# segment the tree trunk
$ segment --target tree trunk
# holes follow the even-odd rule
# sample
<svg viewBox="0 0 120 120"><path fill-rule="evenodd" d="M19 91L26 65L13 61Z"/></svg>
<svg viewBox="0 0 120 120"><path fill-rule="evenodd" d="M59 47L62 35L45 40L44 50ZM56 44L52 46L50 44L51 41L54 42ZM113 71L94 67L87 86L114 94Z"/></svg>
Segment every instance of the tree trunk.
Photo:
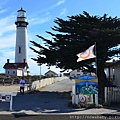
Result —
<svg viewBox="0 0 120 120"><path fill-rule="evenodd" d="M109 83L107 78L106 77L104 70L104 62L100 62L98 65L97 75L98 77L98 94L99 102L102 103L104 102L104 88L107 86L109 86Z"/></svg>

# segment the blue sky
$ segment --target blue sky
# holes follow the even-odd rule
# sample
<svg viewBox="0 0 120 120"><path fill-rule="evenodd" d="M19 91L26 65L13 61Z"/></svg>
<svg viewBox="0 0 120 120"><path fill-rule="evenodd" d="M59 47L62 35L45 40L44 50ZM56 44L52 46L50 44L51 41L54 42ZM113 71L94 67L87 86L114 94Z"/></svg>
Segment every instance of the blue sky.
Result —
<svg viewBox="0 0 120 120"><path fill-rule="evenodd" d="M95 15L102 16L105 12L109 16L116 17L114 16L120 17L120 9L119 4L120 6L120 0L113 0L115 1L109 0L1 0L0 3L0 73L4 73L3 65L6 63L7 59L10 59L10 62L14 62L15 56L15 51L16 31L16 27L14 23L16 21L17 13L17 9L18 11L21 7L26 11L27 19L29 23L28 27L28 55L29 61L28 59L31 74L34 75L38 75L40 74L40 70L36 62L35 62L30 58L33 58L37 56L33 51L29 49L30 45L31 47L32 45L29 41L32 40L42 44L44 44L42 40L41 42L40 39L36 37L37 34L42 36L46 38L50 38L51 37L47 35L45 31L51 31L51 27L55 25L54 21L56 17L62 18L63 19L67 19L67 16L82 14L84 12L82 11L87 11L91 15ZM49 70L45 65L41 65L41 73L43 74ZM52 70L59 74L61 70L54 68L56 67L51 67L51 71Z"/></svg>

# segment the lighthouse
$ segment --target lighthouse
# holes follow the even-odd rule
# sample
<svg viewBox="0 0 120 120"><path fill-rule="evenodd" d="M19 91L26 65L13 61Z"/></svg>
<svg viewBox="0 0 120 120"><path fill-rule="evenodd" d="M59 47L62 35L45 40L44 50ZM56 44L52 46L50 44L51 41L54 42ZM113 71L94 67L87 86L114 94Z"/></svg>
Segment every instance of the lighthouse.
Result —
<svg viewBox="0 0 120 120"><path fill-rule="evenodd" d="M17 11L18 13L17 17L17 21L15 22L16 28L16 40L15 55L15 63L21 63L26 62L27 64L28 60L28 50L27 52L28 44L27 29L28 22L27 21L26 15L26 11L21 8L21 9Z"/></svg>
<svg viewBox="0 0 120 120"><path fill-rule="evenodd" d="M28 22L27 21L26 15L26 11L21 8L21 9L16 12L18 12L17 19L15 23L16 27L16 39L15 54L15 62L13 63L11 63L9 59L7 59L7 63L4 63L6 64L2 67L5 69L5 73L6 75L19 76L26 76L31 72L29 71L28 70L29 66L28 65L28 53L27 48L28 50L28 44L27 29Z"/></svg>

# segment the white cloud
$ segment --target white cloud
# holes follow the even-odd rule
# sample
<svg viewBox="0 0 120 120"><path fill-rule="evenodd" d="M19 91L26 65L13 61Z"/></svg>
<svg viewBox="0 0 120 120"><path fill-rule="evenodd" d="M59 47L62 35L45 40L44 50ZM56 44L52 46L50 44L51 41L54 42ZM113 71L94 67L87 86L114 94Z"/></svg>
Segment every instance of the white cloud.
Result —
<svg viewBox="0 0 120 120"><path fill-rule="evenodd" d="M55 5L58 6L64 3L65 1L66 0L61 0Z"/></svg>
<svg viewBox="0 0 120 120"><path fill-rule="evenodd" d="M10 62L14 62L15 54L15 49L14 51L15 47L15 34L10 34L12 35L3 36L5 37L0 37L0 73L4 73L4 71L3 67L6 62L7 62L7 59L10 59Z"/></svg>
<svg viewBox="0 0 120 120"><path fill-rule="evenodd" d="M4 18L2 18L0 19L0 23L3 23L1 24L0 25L0 29L1 27L0 34L0 53L4 54L3 53L3 51L6 51L6 53L9 52L8 50L14 47L15 47L15 35L16 37L15 33L15 29L16 31L15 25L13 21L15 21L15 17L12 15L9 16Z"/></svg>
<svg viewBox="0 0 120 120"><path fill-rule="evenodd" d="M42 17L38 17L30 19L29 21L31 24L32 25L42 24L46 22L50 21L51 17L52 16L48 16L41 18Z"/></svg>
<svg viewBox="0 0 120 120"><path fill-rule="evenodd" d="M51 6L39 11L40 12L37 11L36 13L37 15L44 12L44 15L50 15L49 9L50 10L51 10L59 6L65 2L67 0L61 0L59 1L55 4L51 5ZM33 16L34 16L34 15L33 14Z"/></svg>
<svg viewBox="0 0 120 120"><path fill-rule="evenodd" d="M11 0L3 0L5 1L0 1L1 3L0 2L0 7L4 5L5 4Z"/></svg>
<svg viewBox="0 0 120 120"><path fill-rule="evenodd" d="M42 24L51 20L51 15L49 11L48 13L48 11L57 7L65 2L65 0L60 0L60 1L53 5L52 5L49 7L45 9L40 11L41 12L36 13L36 15L32 15L30 20L29 18L29 22L32 23L29 25L33 25ZM59 14L62 15L63 15L67 13L67 9L63 9L61 13ZM42 13L44 12L45 12L43 18L41 15L38 14ZM39 18L38 15L40 16ZM43 15L44 14L42 14L42 15ZM37 18L36 16L37 15Z"/></svg>
<svg viewBox="0 0 120 120"><path fill-rule="evenodd" d="M52 9L64 3L66 1L64 0L60 0L59 2L49 7L48 10Z"/></svg>
<svg viewBox="0 0 120 120"><path fill-rule="evenodd" d="M66 16L66 15L68 11L65 7L64 10L63 8L60 14L60 16Z"/></svg>
<svg viewBox="0 0 120 120"><path fill-rule="evenodd" d="M1 30L0 31L0 73L4 73L4 71L3 67L7 60L8 59L10 59L10 62L14 62L14 58L15 50L14 51L15 47L15 24L14 26L15 17L14 15L10 15L6 17L2 17L2 19L0 15L0 23L1 23L0 26ZM1 14L7 11L7 9L2 9L1 8L0 13ZM0 4L4 4L8 1L4 1L5 2Z"/></svg>
<svg viewBox="0 0 120 120"><path fill-rule="evenodd" d="M4 10L0 10L0 14L6 12L8 10L6 9L2 9Z"/></svg>
<svg viewBox="0 0 120 120"><path fill-rule="evenodd" d="M2 57L3 57L7 59L8 57L8 59L12 59L13 60L15 56L15 51L13 49L9 49L9 48L5 50L1 50Z"/></svg>
<svg viewBox="0 0 120 120"><path fill-rule="evenodd" d="M3 23L1 24L0 24L0 28L1 28L0 32L0 36L1 36L5 33L15 31L15 25L13 23L14 19L15 20L14 16L10 16L0 19L0 23Z"/></svg>
<svg viewBox="0 0 120 120"><path fill-rule="evenodd" d="M16 41L15 35L16 37L15 33L13 34L7 35L0 37L0 53L2 49L6 51L10 48L16 47L15 46L15 39Z"/></svg>

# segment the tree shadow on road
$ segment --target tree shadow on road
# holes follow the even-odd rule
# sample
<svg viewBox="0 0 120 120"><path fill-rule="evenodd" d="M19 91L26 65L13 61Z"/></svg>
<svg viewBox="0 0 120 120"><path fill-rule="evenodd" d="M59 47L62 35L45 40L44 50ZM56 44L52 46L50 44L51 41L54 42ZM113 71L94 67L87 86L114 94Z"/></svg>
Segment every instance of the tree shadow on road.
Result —
<svg viewBox="0 0 120 120"><path fill-rule="evenodd" d="M45 113L65 113L77 111L73 108L69 107L68 105L71 100L71 98L70 93L72 92L46 92L48 91L44 92L38 92L36 91L32 93L25 93L24 95L20 95L20 93L16 94L18 95L13 98L13 112L23 112L27 111L28 112ZM7 104L7 107L8 109L4 109L7 111L7 110L9 111L9 106ZM1 107L6 108L6 103L4 107L4 105Z"/></svg>
<svg viewBox="0 0 120 120"><path fill-rule="evenodd" d="M45 91L47 92L36 92L28 94L22 95L19 94L14 98L13 103L13 110L17 112L20 111L24 110L27 111L31 111L41 113L66 113L76 111L76 110L68 106L69 103L71 99L70 92L49 92Z"/></svg>
<svg viewBox="0 0 120 120"><path fill-rule="evenodd" d="M18 93L13 99L13 111L11 112L16 113L22 112L20 113L28 112L33 113L31 112L38 113L49 113L47 114L56 113L71 113L83 111L88 110L85 108L78 108L78 109L70 107L69 104L69 103L72 99L70 95L71 92L49 92L47 91L41 92L36 91L32 93L25 93L25 95L21 95ZM108 109L112 109L118 111L116 112L120 112L120 109L114 107L114 108L109 107ZM3 106L2 105L3 109L2 110L7 107ZM8 110L5 109L7 111L9 111L9 106L7 106L8 108Z"/></svg>

